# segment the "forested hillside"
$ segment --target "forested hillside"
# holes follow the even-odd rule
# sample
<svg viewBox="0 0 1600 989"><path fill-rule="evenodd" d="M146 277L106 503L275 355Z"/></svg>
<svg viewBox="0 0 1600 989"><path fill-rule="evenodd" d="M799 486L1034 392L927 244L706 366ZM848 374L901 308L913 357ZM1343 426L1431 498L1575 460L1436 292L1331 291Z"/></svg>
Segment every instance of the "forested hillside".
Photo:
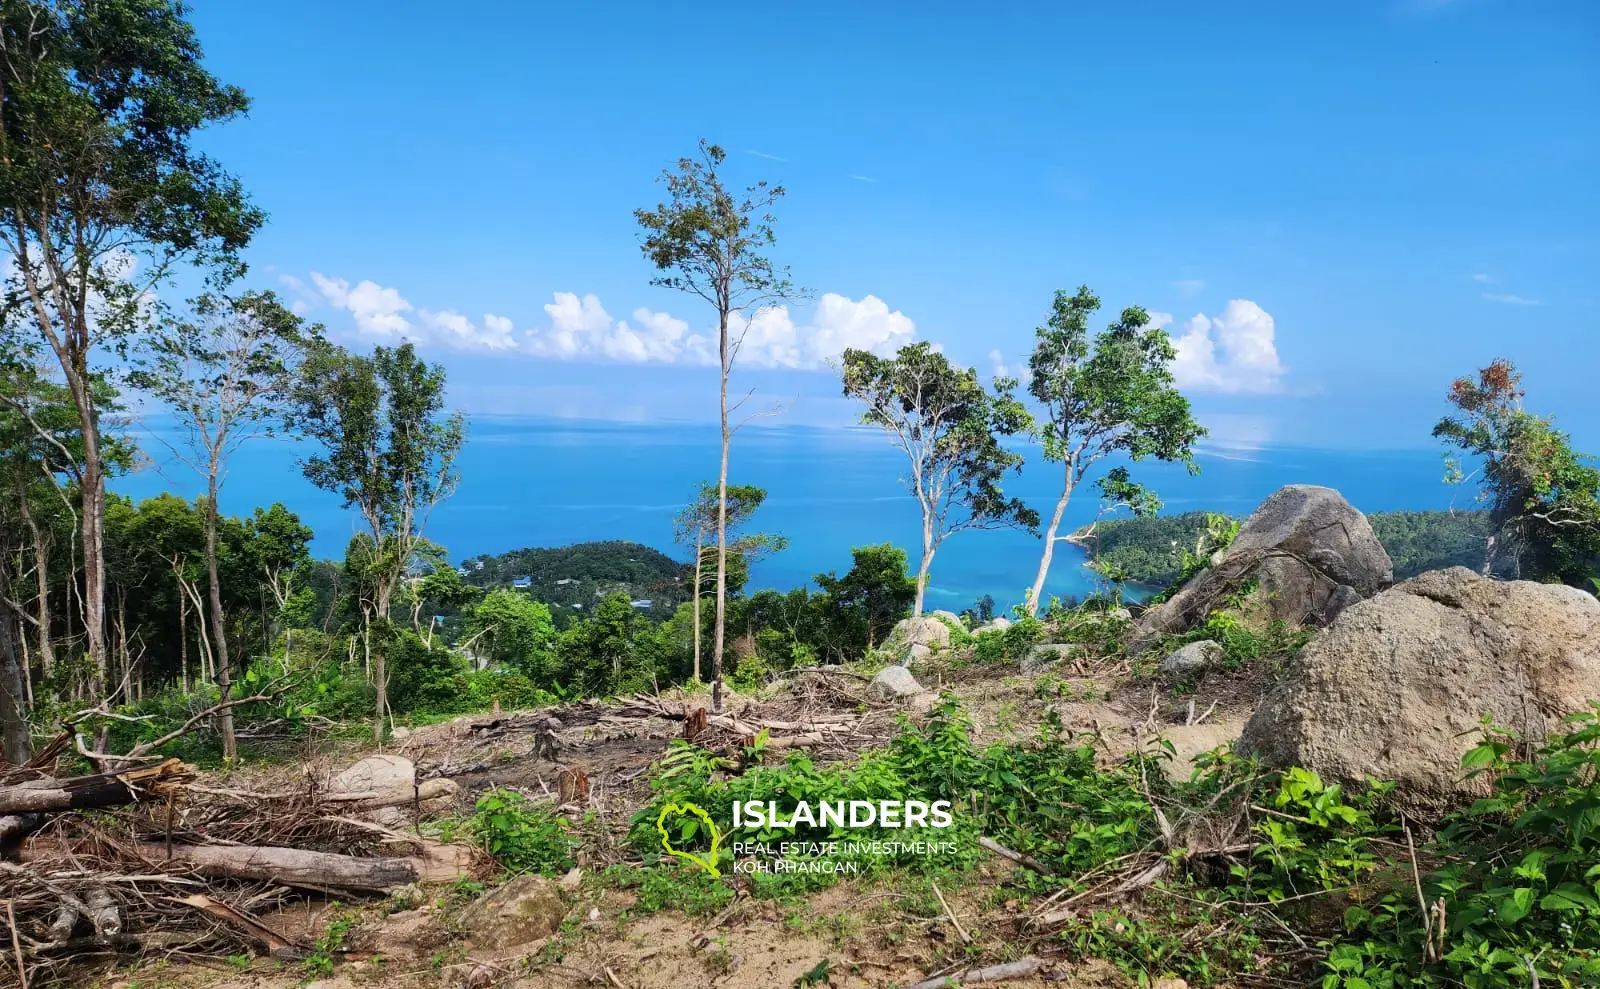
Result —
<svg viewBox="0 0 1600 989"><path fill-rule="evenodd" d="M650 606L640 608L658 619L670 616L678 605L689 599L689 566L643 544L625 541L596 541L551 548L524 548L496 555L483 554L464 561L460 569L463 582L486 590L513 586L549 606L559 627L577 613L592 610L596 602L612 593L626 593L631 601L650 601Z"/></svg>
<svg viewBox="0 0 1600 989"><path fill-rule="evenodd" d="M1185 551L1191 552L1207 526L1208 512L1190 512L1182 515L1114 520L1078 532L1074 540L1085 547L1097 566L1131 581L1165 587L1180 578ZM1397 582L1429 570L1458 566L1481 570L1489 528L1488 514L1481 511L1404 511L1371 513L1367 517L1393 562Z"/></svg>

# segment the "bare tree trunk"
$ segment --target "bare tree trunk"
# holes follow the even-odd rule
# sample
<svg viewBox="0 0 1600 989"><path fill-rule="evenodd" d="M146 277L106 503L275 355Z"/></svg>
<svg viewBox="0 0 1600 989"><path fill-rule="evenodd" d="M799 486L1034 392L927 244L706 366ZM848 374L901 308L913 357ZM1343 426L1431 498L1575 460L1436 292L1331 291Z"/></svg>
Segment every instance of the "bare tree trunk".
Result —
<svg viewBox="0 0 1600 989"><path fill-rule="evenodd" d="M208 489L206 519L206 549L212 636L216 661L216 679L221 701L225 703L229 700L231 685L231 670L230 655L221 596L217 544L218 515L217 464L213 456L208 477ZM217 717L218 728L221 735L224 760L231 763L237 760L237 744L231 707L223 707Z"/></svg>
<svg viewBox="0 0 1600 989"><path fill-rule="evenodd" d="M94 697L105 697L106 652L105 641L105 576L103 563L105 490L98 439L96 411L93 407L87 368L79 367L69 377L79 413L83 456L81 491L81 515L84 583L83 608L86 646L89 662L89 694Z"/></svg>
<svg viewBox="0 0 1600 989"><path fill-rule="evenodd" d="M374 744L381 744L383 740L385 719L389 714L387 690L386 642L380 644L375 654L371 653L372 620L369 620L367 630L367 647L371 656L372 673L376 696L374 730ZM380 619L386 619L390 612L390 600L387 592L380 589L376 609Z"/></svg>
<svg viewBox="0 0 1600 989"><path fill-rule="evenodd" d="M43 675L47 679L53 671L54 660L49 603L48 545L43 532L31 513L25 488L20 484L17 492L21 516L30 533L35 562L35 609L37 650Z"/></svg>
<svg viewBox="0 0 1600 989"><path fill-rule="evenodd" d="M14 766L26 763L31 757L31 745L27 717L25 674L18 653L14 619L9 610L0 607L0 755ZM0 597L7 592L5 567L0 564Z"/></svg>
<svg viewBox="0 0 1600 989"><path fill-rule="evenodd" d="M912 617L920 617L924 614L925 597L929 571L936 548L933 537L932 520L925 514L923 522L922 551L916 585L916 593Z"/></svg>
<svg viewBox="0 0 1600 989"><path fill-rule="evenodd" d="M703 550L703 526L697 528L693 582L693 676L696 683L701 682L701 653L702 639L701 616L701 585Z"/></svg>
<svg viewBox="0 0 1600 989"><path fill-rule="evenodd" d="M1073 492L1070 464L1067 478L1061 495L1056 505L1048 527L1044 534L1044 541L1040 565L1027 602L1028 615L1036 616L1040 609L1043 591L1051 564L1058 531L1066 508Z"/></svg>
<svg viewBox="0 0 1600 989"><path fill-rule="evenodd" d="M730 441L731 437L728 421L728 380L730 371L728 337L728 313L725 306L720 316L719 351L721 362L719 409L721 433L720 461L718 485L716 598L712 664L713 668L712 710L716 713L721 714L723 685L722 664L725 642L727 557L727 483Z"/></svg>
<svg viewBox="0 0 1600 989"><path fill-rule="evenodd" d="M180 671L181 681L185 695L191 690L190 683L188 656L187 621L187 607L186 602L180 590L178 597L178 613L180 629Z"/></svg>

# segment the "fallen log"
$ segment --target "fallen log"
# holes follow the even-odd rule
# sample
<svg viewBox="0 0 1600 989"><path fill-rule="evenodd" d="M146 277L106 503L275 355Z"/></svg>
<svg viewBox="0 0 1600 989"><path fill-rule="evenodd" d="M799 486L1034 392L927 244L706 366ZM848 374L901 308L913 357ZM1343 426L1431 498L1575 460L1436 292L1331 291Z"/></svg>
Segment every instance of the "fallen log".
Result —
<svg viewBox="0 0 1600 989"><path fill-rule="evenodd" d="M113 807L132 803L140 799L141 791L184 782L194 778L193 771L180 760L173 757L159 764L115 773L98 774L61 780L40 779L0 788L0 816L41 812Z"/></svg>
<svg viewBox="0 0 1600 989"><path fill-rule="evenodd" d="M431 854L400 857L359 857L273 846L169 845L145 842L136 846L140 854L153 863L174 862L210 878L233 878L273 882L288 886L366 890L385 890L424 881L451 881L468 872L468 856L451 856L443 847Z"/></svg>
<svg viewBox="0 0 1600 989"><path fill-rule="evenodd" d="M1028 956L1018 961L981 968L973 968L958 974L951 974L929 979L914 985L909 989L946 989L980 983L1003 981L1031 976L1043 969L1045 962L1036 956Z"/></svg>

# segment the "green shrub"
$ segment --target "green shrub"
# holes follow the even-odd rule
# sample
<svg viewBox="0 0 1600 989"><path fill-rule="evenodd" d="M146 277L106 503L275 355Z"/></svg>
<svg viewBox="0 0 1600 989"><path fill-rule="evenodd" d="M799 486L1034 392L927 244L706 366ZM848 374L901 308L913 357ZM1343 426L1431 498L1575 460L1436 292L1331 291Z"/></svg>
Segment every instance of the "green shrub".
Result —
<svg viewBox="0 0 1600 989"><path fill-rule="evenodd" d="M1039 618L1023 615L1001 632L990 632L973 638L973 661L982 664L1020 662L1043 637L1045 625Z"/></svg>
<svg viewBox="0 0 1600 989"><path fill-rule="evenodd" d="M516 873L535 872L548 875L564 874L575 865L574 852L578 842L567 832L564 820L547 809L530 805L520 792L494 788L479 797L469 828L483 846L507 871Z"/></svg>

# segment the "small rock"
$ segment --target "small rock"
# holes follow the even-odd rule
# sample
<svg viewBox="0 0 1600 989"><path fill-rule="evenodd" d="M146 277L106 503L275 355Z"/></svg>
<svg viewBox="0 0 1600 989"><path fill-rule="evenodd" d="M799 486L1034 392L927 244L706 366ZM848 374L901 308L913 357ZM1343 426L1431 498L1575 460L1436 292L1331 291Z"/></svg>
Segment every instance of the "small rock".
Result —
<svg viewBox="0 0 1600 989"><path fill-rule="evenodd" d="M601 913L598 907L591 907L587 915L587 920L592 923L598 921L601 915Z"/></svg>
<svg viewBox="0 0 1600 989"><path fill-rule="evenodd" d="M1080 645L1069 643L1036 644L1021 662L1021 670L1026 673L1039 672L1059 661L1068 660L1079 654L1081 650Z"/></svg>
<svg viewBox="0 0 1600 989"><path fill-rule="evenodd" d="M582 876L582 870L578 867L574 867L565 874L559 882L563 889L574 890L579 888Z"/></svg>
<svg viewBox="0 0 1600 989"><path fill-rule="evenodd" d="M395 726L391 732L391 739L396 742L402 742L412 737L413 733L411 729L401 726Z"/></svg>
<svg viewBox="0 0 1600 989"><path fill-rule="evenodd" d="M1151 989L1188 989L1188 985L1185 980L1175 977L1170 977L1157 980Z"/></svg>
<svg viewBox="0 0 1600 989"><path fill-rule="evenodd" d="M933 650L927 645L920 643L914 643L905 646L900 657L899 665L911 668L921 664L932 656Z"/></svg>
<svg viewBox="0 0 1600 989"><path fill-rule="evenodd" d="M1007 619L1003 617L996 617L992 621L973 630L972 634L976 636L986 634L997 632L1003 632L1009 628L1012 623Z"/></svg>
<svg viewBox="0 0 1600 989"><path fill-rule="evenodd" d="M938 695L935 691L925 690L912 696L907 702L907 709L916 714L925 714L931 711L938 702Z"/></svg>
<svg viewBox="0 0 1600 989"><path fill-rule="evenodd" d="M1224 657L1224 648L1219 644L1208 639L1189 643L1174 652L1164 659L1160 667L1162 674L1181 675L1199 672L1221 662Z"/></svg>
<svg viewBox="0 0 1600 989"><path fill-rule="evenodd" d="M518 877L468 907L461 915L461 927L470 933L475 944L494 949L512 948L538 941L557 933L568 909L556 881L543 876L530 874Z"/></svg>
<svg viewBox="0 0 1600 989"><path fill-rule="evenodd" d="M881 671L868 686L868 696L876 700L889 701L910 698L924 691L915 679L909 670L902 666L890 666Z"/></svg>

